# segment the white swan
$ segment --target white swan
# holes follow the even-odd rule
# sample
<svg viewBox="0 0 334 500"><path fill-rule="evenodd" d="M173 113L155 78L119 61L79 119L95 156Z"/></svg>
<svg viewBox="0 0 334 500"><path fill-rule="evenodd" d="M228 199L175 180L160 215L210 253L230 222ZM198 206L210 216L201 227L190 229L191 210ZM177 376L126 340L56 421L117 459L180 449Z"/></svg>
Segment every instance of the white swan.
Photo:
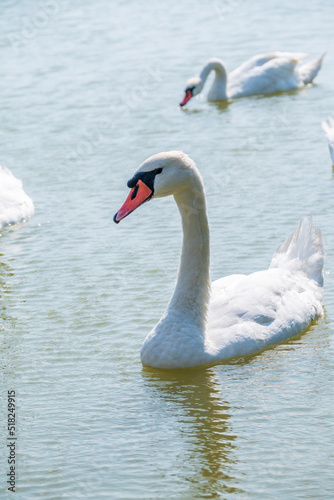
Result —
<svg viewBox="0 0 334 500"><path fill-rule="evenodd" d="M274 254L269 269L248 275L232 275L212 282L212 292L209 271L209 231L204 188L202 179L193 161L185 153L172 151L155 155L147 159L139 168L128 184L131 189L129 196L114 218L116 224L148 199L173 195L181 214L184 235L181 259L175 290L163 316L146 338L141 349L141 360L144 365L160 368L181 368L201 365L256 352L271 344L291 337L301 332L316 318L322 314L323 278L323 253L321 233L316 229L313 233L310 221L303 220L296 231Z"/></svg>
<svg viewBox="0 0 334 500"><path fill-rule="evenodd" d="M185 96L179 106L184 106L191 98L201 92L204 86L206 80L211 71L215 71L215 78L208 94L208 101L216 101L256 94L266 94L278 91L284 91L297 88L300 88L313 81L321 67L322 62L324 55L318 59L302 65L297 65L308 55L303 53L274 52L269 54L263 54L255 56L227 75L223 61L217 58L213 58L209 60L202 70L199 77L192 78L186 83Z"/></svg>
<svg viewBox="0 0 334 500"><path fill-rule="evenodd" d="M331 157L334 166L334 120L330 117L328 117L327 121L323 121L322 123L322 127L326 134L328 141L329 149Z"/></svg>
<svg viewBox="0 0 334 500"><path fill-rule="evenodd" d="M0 229L6 225L13 224L28 219L34 213L34 206L30 197L24 192L21 181L14 176L8 168L0 166Z"/></svg>

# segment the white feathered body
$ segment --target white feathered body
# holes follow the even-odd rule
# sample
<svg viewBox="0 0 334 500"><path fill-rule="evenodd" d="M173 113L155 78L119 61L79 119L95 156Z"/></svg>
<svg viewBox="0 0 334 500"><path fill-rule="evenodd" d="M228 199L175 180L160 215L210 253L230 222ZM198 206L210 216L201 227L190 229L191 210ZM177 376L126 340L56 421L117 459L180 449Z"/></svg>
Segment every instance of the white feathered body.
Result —
<svg viewBox="0 0 334 500"><path fill-rule="evenodd" d="M259 272L247 276L237 275L224 278L213 283L212 296L209 309L208 328L208 347L219 360L249 354L260 350L270 345L287 339L305 330L312 320L316 319L322 312L322 292L319 286L301 273L295 274L278 268Z"/></svg>
<svg viewBox="0 0 334 500"><path fill-rule="evenodd" d="M21 181L14 176L8 168L0 166L0 228L10 224L13 224L28 219L34 213L34 206L30 197L24 192Z"/></svg>
<svg viewBox="0 0 334 500"><path fill-rule="evenodd" d="M300 64L307 56L307 54L301 53L275 52L268 54L256 55L233 71L227 74L223 62L219 59L215 58L211 59L203 69L201 75L203 83L211 70L215 70L216 77L208 94L208 100L213 101L231 98L260 94L266 94L278 91L285 91L303 87L313 81L321 67L322 61L324 56L305 64Z"/></svg>
<svg viewBox="0 0 334 500"><path fill-rule="evenodd" d="M318 230L312 231L312 223L304 219L295 232L277 251L274 255L269 269L248 275L233 275L222 278L212 283L207 317L204 334L200 324L194 324L191 314L186 315L181 311L167 309L160 321L144 341L141 353L143 364L164 368L175 368L196 366L254 353L270 345L290 338L304 331L310 323L323 313L323 250L321 234Z"/></svg>

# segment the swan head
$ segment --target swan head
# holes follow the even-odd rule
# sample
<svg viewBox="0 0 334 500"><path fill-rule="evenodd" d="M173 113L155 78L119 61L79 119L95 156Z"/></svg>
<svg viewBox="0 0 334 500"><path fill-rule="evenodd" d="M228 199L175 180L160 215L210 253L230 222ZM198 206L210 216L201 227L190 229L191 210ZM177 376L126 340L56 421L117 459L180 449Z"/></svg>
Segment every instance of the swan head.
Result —
<svg viewBox="0 0 334 500"><path fill-rule="evenodd" d="M203 88L203 84L202 80L198 77L194 77L190 79L187 82L185 90L185 96L180 105L182 107L193 97L201 92Z"/></svg>
<svg viewBox="0 0 334 500"><path fill-rule="evenodd" d="M165 197L171 195L175 195L191 183L191 179L198 176L197 170L193 161L184 153L180 151L171 151L153 155L143 162L132 177L127 184L131 190L125 202L115 215L113 221L118 223L142 204L153 198Z"/></svg>

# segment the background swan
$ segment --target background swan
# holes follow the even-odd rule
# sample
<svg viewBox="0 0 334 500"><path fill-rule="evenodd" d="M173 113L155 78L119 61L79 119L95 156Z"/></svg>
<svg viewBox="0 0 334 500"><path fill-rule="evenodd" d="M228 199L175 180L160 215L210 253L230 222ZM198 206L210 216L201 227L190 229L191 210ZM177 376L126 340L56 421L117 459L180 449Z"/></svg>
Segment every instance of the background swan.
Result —
<svg viewBox="0 0 334 500"><path fill-rule="evenodd" d="M148 199L173 195L181 214L184 237L181 259L175 290L163 316L146 338L141 349L141 360L144 365L160 368L181 368L201 365L255 352L271 344L291 337L304 330L311 321L322 314L323 258L321 231L312 231L312 224L304 219L295 232L274 254L269 269L248 275L231 275L211 283L209 273L209 231L204 188L202 179L193 161L185 153L172 151L155 155L147 159L128 182L131 191L121 209L114 215L116 224Z"/></svg>
<svg viewBox="0 0 334 500"><path fill-rule="evenodd" d="M333 165L334 165L334 120L330 117L328 117L327 120L322 122L322 127L326 134L328 141L329 149Z"/></svg>
<svg viewBox="0 0 334 500"><path fill-rule="evenodd" d="M223 61L217 58L210 59L203 68L199 77L191 78L187 83L185 91L185 97L179 106L184 106L191 98L201 92L204 86L205 82L211 71L215 71L215 78L211 88L208 94L208 101L214 101L256 94L265 94L277 91L284 91L297 88L300 88L313 81L321 67L322 62L324 55L318 59L302 65L297 65L308 55L303 53L274 52L269 54L263 54L255 56L227 75Z"/></svg>
<svg viewBox="0 0 334 500"><path fill-rule="evenodd" d="M8 168L0 166L0 228L6 225L20 222L27 219L32 216L34 209L33 201L31 199L24 191L22 186L22 182L14 176Z"/></svg>

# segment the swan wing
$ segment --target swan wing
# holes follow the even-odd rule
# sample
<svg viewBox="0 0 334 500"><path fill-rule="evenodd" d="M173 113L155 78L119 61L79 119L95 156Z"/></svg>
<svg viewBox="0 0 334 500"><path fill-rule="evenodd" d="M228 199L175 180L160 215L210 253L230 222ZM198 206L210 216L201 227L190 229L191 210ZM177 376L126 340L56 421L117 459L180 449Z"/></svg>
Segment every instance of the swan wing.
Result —
<svg viewBox="0 0 334 500"><path fill-rule="evenodd" d="M275 59L287 59L296 63L298 63L305 59L309 55L305 53L298 53L280 52L276 51L271 53L257 55L253 57L231 72L229 76L233 79L241 74L246 74L251 71L258 66L262 66L271 61Z"/></svg>
<svg viewBox="0 0 334 500"><path fill-rule="evenodd" d="M279 268L272 268L267 270L254 273L248 276L242 275L231 276L217 281L212 284L212 296L209 307L207 328L208 348L215 352L216 357L220 359L249 354L257 351L269 345L289 338L303 331L311 321L322 314L322 291L315 281L311 280L303 273L294 274L287 270Z"/></svg>
<svg viewBox="0 0 334 500"><path fill-rule="evenodd" d="M237 97L245 95L262 94L278 91L288 90L299 86L299 80L298 75L295 70L297 64L307 56L303 53L289 53L275 52L275 53L256 56L229 74L228 91L230 97Z"/></svg>

